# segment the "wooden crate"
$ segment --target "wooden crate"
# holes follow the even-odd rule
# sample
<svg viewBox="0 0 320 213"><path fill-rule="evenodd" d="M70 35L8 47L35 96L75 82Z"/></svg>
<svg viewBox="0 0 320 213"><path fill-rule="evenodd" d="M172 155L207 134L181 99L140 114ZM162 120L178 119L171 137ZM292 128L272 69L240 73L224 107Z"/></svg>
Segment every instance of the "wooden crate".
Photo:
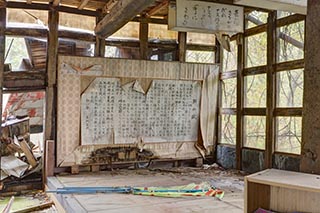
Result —
<svg viewBox="0 0 320 213"><path fill-rule="evenodd" d="M320 208L320 176L302 173L285 171L273 169L269 169L245 177L245 195L244 212L249 213L254 212L257 208L262 208L279 212L319 212Z"/></svg>

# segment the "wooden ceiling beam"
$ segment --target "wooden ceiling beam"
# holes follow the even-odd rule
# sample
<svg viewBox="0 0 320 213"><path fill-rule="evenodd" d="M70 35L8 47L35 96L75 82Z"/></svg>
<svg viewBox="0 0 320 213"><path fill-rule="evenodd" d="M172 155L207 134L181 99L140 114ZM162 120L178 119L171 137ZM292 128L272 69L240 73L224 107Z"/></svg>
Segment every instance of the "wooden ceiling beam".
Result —
<svg viewBox="0 0 320 213"><path fill-rule="evenodd" d="M84 7L88 4L89 0L81 0L80 5L79 3L78 9L80 10L84 9Z"/></svg>
<svg viewBox="0 0 320 213"><path fill-rule="evenodd" d="M155 4L156 0L121 0L123 1L117 3L109 12L97 25L95 29L95 34L100 37L107 37L111 35L122 27L131 20L137 15L144 11L147 8Z"/></svg>
<svg viewBox="0 0 320 213"><path fill-rule="evenodd" d="M53 0L53 6L55 6L55 7L59 5L60 4L60 0Z"/></svg>
<svg viewBox="0 0 320 213"><path fill-rule="evenodd" d="M146 13L146 17L150 17L155 14L162 9L166 7L168 7L169 3L169 0L164 0L164 1L157 5L151 9Z"/></svg>

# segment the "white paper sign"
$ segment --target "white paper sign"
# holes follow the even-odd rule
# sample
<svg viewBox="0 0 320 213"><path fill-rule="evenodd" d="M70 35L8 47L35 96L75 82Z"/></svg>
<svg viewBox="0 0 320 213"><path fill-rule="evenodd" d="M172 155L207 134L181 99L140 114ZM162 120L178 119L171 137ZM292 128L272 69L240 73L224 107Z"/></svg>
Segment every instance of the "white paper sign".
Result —
<svg viewBox="0 0 320 213"><path fill-rule="evenodd" d="M96 78L89 87L83 94L81 98L81 123L82 145L94 144L131 143L135 143L142 139L145 142L190 141L197 141L198 135L200 98L201 84L195 81L155 80L152 83L146 95L136 89L138 82L133 82L123 86L120 85L120 80L115 78Z"/></svg>
<svg viewBox="0 0 320 213"><path fill-rule="evenodd" d="M170 5L169 10L175 9L176 14L172 14L175 12L169 12L169 29L184 31L207 32L223 32L231 34L241 32L243 32L243 7L223 4L219 4L210 2L197 1L185 0L176 0L176 8L171 8L174 6ZM170 19L174 19L173 21Z"/></svg>

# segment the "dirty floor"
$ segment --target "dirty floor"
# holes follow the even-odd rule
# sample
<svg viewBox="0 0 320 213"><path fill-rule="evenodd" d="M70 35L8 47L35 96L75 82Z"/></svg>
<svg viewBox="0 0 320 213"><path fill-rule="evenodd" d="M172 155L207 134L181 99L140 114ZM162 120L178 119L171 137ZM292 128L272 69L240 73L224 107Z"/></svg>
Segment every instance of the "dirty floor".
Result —
<svg viewBox="0 0 320 213"><path fill-rule="evenodd" d="M55 179L50 181L52 185L48 188L63 186L168 186L185 185L191 183L200 183L204 181L211 181L216 187L225 191L225 195L222 200L212 197L192 197L174 198L152 197L127 194L84 194L58 195L63 201L63 206L69 208L68 212L72 211L83 212L113 212L117 213L122 212L128 212L132 213L137 212L172 212L176 213L183 212L202 212L237 213L243 212L244 199L243 201L244 176L236 171L222 171L218 169L205 169L184 167L184 168L161 169L147 170L149 169L107 171L96 173L84 173L76 175L58 175Z"/></svg>

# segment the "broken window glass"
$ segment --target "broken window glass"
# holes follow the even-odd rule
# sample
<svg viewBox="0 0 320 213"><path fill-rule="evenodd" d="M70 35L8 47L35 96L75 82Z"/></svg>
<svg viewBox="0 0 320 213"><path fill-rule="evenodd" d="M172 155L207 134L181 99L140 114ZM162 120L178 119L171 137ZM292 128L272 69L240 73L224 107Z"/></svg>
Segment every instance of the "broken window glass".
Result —
<svg viewBox="0 0 320 213"><path fill-rule="evenodd" d="M280 107L302 107L303 99L303 69L296 69L298 70L285 71L277 73L277 88L278 86L277 92L278 90L277 99L277 106Z"/></svg>
<svg viewBox="0 0 320 213"><path fill-rule="evenodd" d="M245 123L244 138L244 146L246 147L260 149L265 149L266 126L266 117L264 116L245 116L244 118Z"/></svg>
<svg viewBox="0 0 320 213"><path fill-rule="evenodd" d="M246 37L245 41L246 43L246 64L245 62L246 67L253 67L257 66L266 65L267 61L267 34L268 33L265 32L258 34L252 36Z"/></svg>
<svg viewBox="0 0 320 213"><path fill-rule="evenodd" d="M236 143L236 117L237 116L233 115L222 114L220 118L221 118L221 132L220 130L221 135L221 139L220 143L224 144L228 144L235 145Z"/></svg>
<svg viewBox="0 0 320 213"><path fill-rule="evenodd" d="M277 32L278 42L278 62L282 62L287 61L301 59L304 57L304 21L300 21L302 22L299 22L284 26L279 28Z"/></svg>
<svg viewBox="0 0 320 213"><path fill-rule="evenodd" d="M257 75L247 76L245 78L245 107L266 107L266 74L261 74Z"/></svg>
<svg viewBox="0 0 320 213"><path fill-rule="evenodd" d="M300 154L301 150L301 140L302 122L302 118L300 117L277 117L276 122L276 151L281 152L297 154Z"/></svg>
<svg viewBox="0 0 320 213"><path fill-rule="evenodd" d="M222 72L233 71L233 70L237 70L237 46L236 41L232 41L231 43L230 41L230 46L231 52L226 51L228 50L223 49L223 59L222 68Z"/></svg>
<svg viewBox="0 0 320 213"><path fill-rule="evenodd" d="M226 79L221 81L222 93L222 107L225 108L236 108L237 104L237 86L236 88L237 83L237 79L236 78L232 78L230 79Z"/></svg>

